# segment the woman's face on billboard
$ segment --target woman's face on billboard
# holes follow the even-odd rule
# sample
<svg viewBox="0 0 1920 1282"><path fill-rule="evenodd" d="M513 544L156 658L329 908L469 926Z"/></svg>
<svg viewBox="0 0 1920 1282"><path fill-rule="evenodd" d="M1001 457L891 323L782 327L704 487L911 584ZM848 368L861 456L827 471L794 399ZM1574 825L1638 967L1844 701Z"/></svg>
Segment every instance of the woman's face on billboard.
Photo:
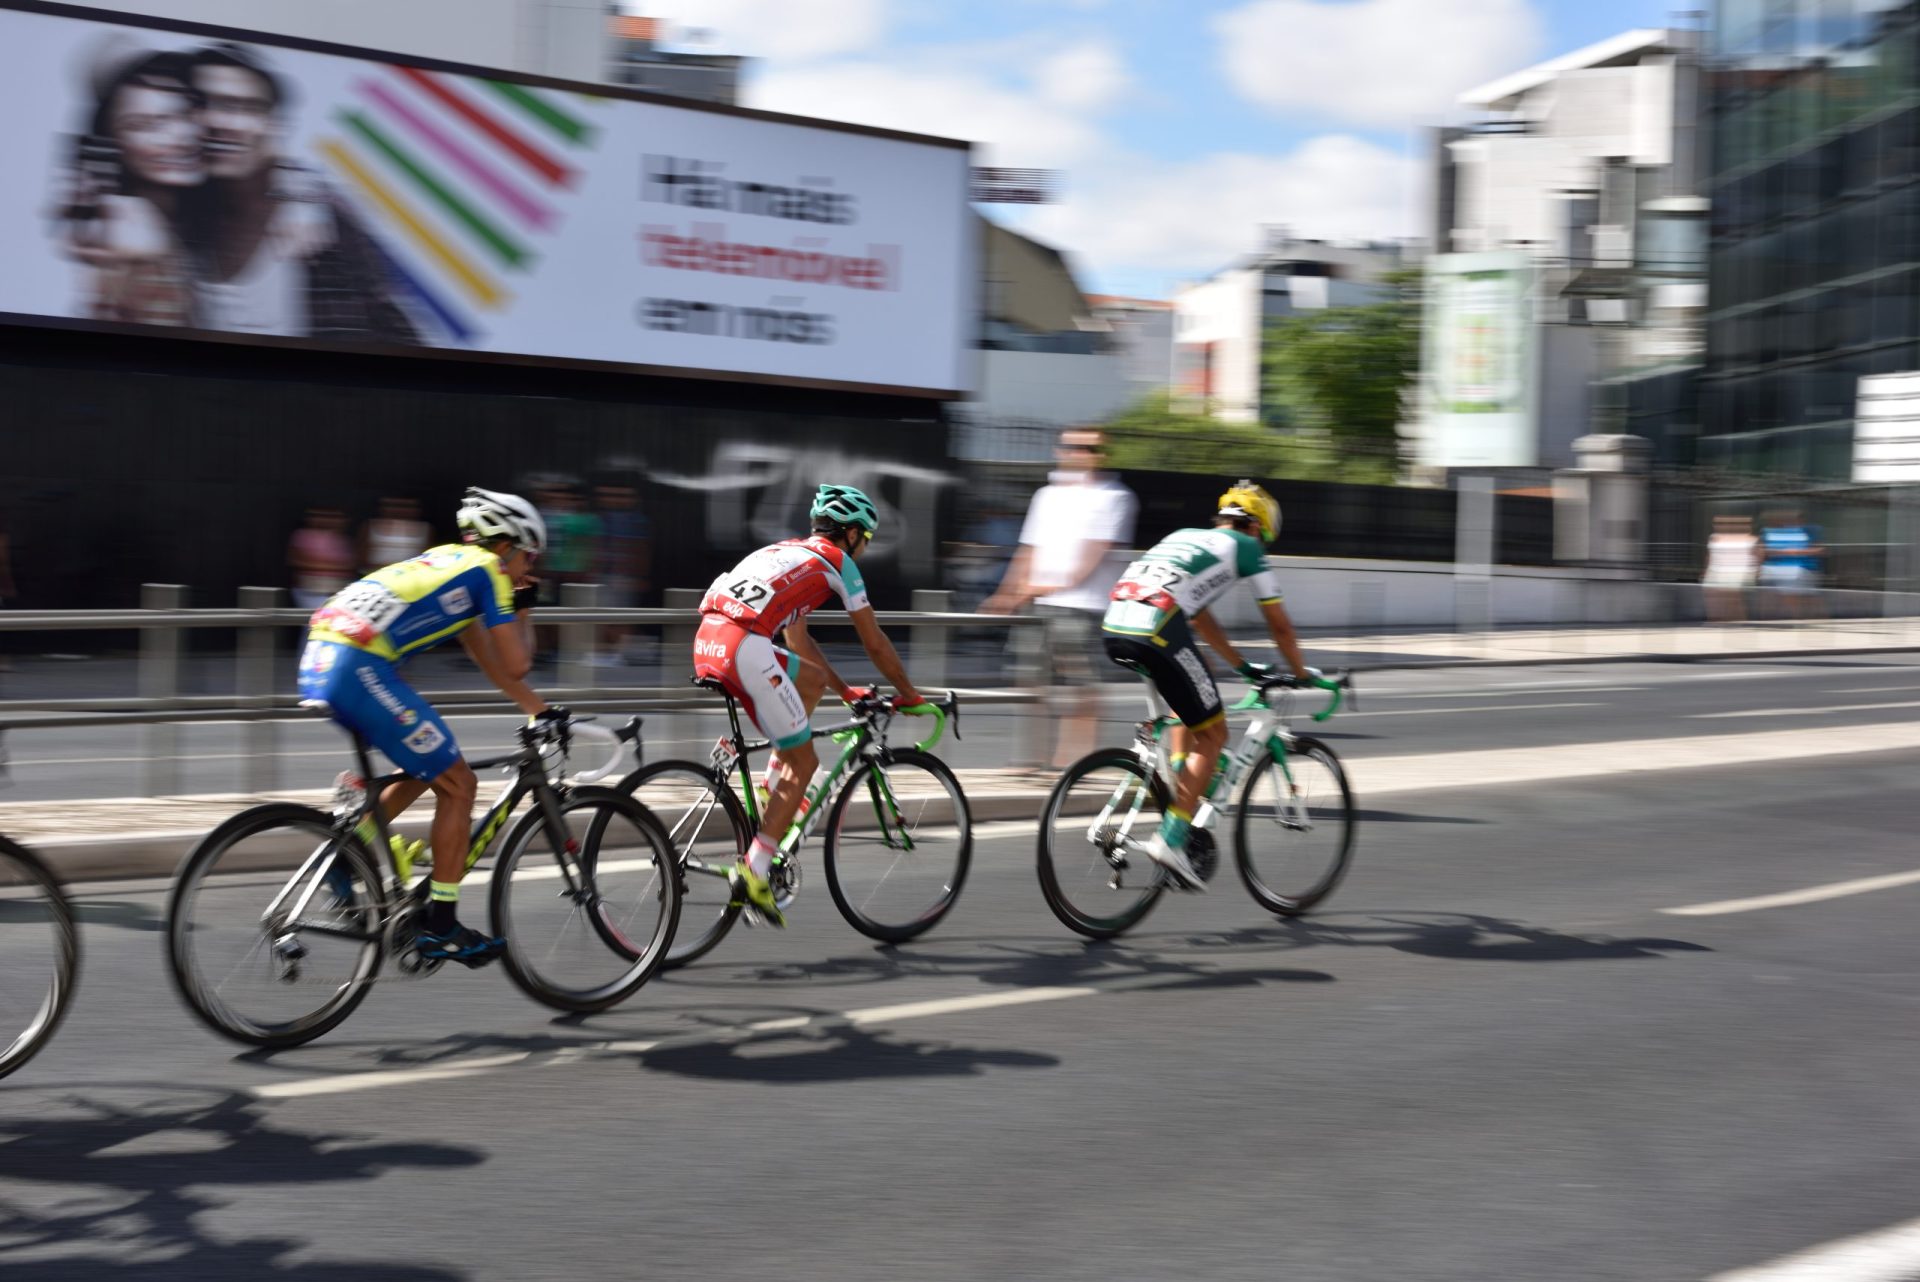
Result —
<svg viewBox="0 0 1920 1282"><path fill-rule="evenodd" d="M155 185L176 187L197 185L206 177L200 131L193 105L184 88L166 88L132 82L118 89L110 119L114 140L118 143L128 171L136 178Z"/></svg>

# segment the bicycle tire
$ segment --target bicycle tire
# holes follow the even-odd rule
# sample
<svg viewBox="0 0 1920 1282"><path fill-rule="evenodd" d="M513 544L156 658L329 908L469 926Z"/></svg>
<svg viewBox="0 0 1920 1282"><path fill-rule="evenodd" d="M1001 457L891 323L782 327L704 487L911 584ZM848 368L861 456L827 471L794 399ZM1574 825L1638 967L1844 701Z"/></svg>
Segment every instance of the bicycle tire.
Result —
<svg viewBox="0 0 1920 1282"><path fill-rule="evenodd" d="M1249 826L1257 808L1255 791L1263 778L1279 768L1271 753L1264 753L1242 785L1235 817L1235 856L1241 879L1256 902L1269 911L1284 917L1298 916L1325 901L1337 887L1350 867L1356 832L1355 804L1344 769L1335 753L1324 741L1297 735L1287 749L1288 757L1317 762L1324 766L1337 787L1338 804L1329 811L1343 825L1323 872L1298 893L1282 893L1270 886L1255 865L1250 846Z"/></svg>
<svg viewBox="0 0 1920 1282"><path fill-rule="evenodd" d="M193 1014L214 1031L242 1044L279 1049L305 1044L336 1028L368 997L385 953L382 931L385 906L381 873L357 836L335 833L333 816L316 809L288 803L273 803L244 810L210 831L181 861L169 893L166 920L167 959L174 987ZM299 838L292 843L296 851L316 841L335 844L335 855L346 861L353 899L343 910L368 930L352 972L315 1010L289 1020L261 1022L243 1016L219 997L219 991L241 969L237 965L216 985L207 984L198 970L191 915L209 874L239 843L279 831ZM262 970L292 988L302 983L298 966L262 955ZM241 961L246 964L272 930L260 930L261 938ZM212 888L234 894L251 887L233 889Z"/></svg>
<svg viewBox="0 0 1920 1282"><path fill-rule="evenodd" d="M80 947L74 909L63 887L37 854L0 835L0 887L18 887L21 894L0 896L0 903L16 903L35 898L44 899L47 919L52 923L53 966L45 995L22 1031L0 1046L0 1079L20 1069L48 1044L70 1007L79 981ZM9 913L0 920L9 926L20 925L19 914ZM7 1037L8 1030L0 1027L0 1037Z"/></svg>
<svg viewBox="0 0 1920 1282"><path fill-rule="evenodd" d="M705 836L711 813L695 817L696 808L708 804L724 812L733 842L729 858L744 853L754 834L745 809L727 781L701 762L663 759L633 771L617 784L615 790L645 803L667 830L681 868L681 921L661 969L670 971L698 960L719 944L738 920L743 906L734 901L725 866L716 867L696 844ZM641 790L678 775L683 785L696 783L707 790L707 800L690 804L685 815L676 817L679 801L651 801ZM721 899L716 911L709 914L701 908L717 895ZM717 890L701 884L712 877L718 880ZM695 826L692 835L683 831L690 823Z"/></svg>
<svg viewBox="0 0 1920 1282"><path fill-rule="evenodd" d="M867 937L889 943L907 942L933 928L951 911L963 888L971 862L972 842L970 806L957 778L939 757L913 749L894 749L880 763L869 759L856 767L834 799L827 816L823 852L824 874L832 900L849 924ZM940 885L940 893L929 900L911 891L904 897L909 907L904 913L887 912L885 920L875 914L874 899L889 876L884 873L871 892L850 883L855 879L843 865L842 844L852 833L845 826L852 797L862 793L876 805L875 830L882 833L880 845L896 852L890 869L897 866L908 852L895 845L880 808L884 805L897 817L901 808L913 808L912 798L902 805L894 775L918 769L930 774L951 800L952 818L959 830L951 855L936 855L929 865L936 874L952 859L951 875ZM909 816L911 833L931 817L938 833L948 816L926 814L937 806L931 794L916 815Z"/></svg>
<svg viewBox="0 0 1920 1282"><path fill-rule="evenodd" d="M530 868L526 860L537 838L546 835L545 811L537 802L509 831L491 877L490 904L494 932L508 941L502 958L512 982L533 999L555 1009L577 1014L603 1011L630 997L658 971L672 942L680 910L679 875L673 845L657 819L636 799L603 786L570 788L558 801L563 818L593 809L585 821L587 838L566 854L579 887L550 897L571 900L600 947L617 962L617 969L605 980L580 982L565 980L553 973L552 952L538 960L519 926L524 919L511 901L513 879L560 879L560 873ZM643 873L639 899L659 899L659 918L650 930L637 932L618 920L600 888L606 870L595 870L601 842L617 818L650 852L630 870Z"/></svg>
<svg viewBox="0 0 1920 1282"><path fill-rule="evenodd" d="M1093 751L1067 768L1050 793L1042 812L1036 851L1040 887L1049 908L1062 923L1083 936L1096 939L1113 938L1132 928L1148 915L1164 895L1167 886L1143 855L1141 875L1149 879L1139 888L1140 895L1117 912L1105 915L1092 914L1075 905L1060 881L1054 837L1055 827L1067 820L1077 820L1078 815L1066 813L1076 783L1105 768L1125 773L1147 784L1149 801L1162 813L1170 801L1163 781L1127 749L1112 748ZM1103 849L1103 860L1111 867L1111 856ZM1114 870L1116 876L1125 876L1121 870ZM1152 829L1159 827L1156 815Z"/></svg>

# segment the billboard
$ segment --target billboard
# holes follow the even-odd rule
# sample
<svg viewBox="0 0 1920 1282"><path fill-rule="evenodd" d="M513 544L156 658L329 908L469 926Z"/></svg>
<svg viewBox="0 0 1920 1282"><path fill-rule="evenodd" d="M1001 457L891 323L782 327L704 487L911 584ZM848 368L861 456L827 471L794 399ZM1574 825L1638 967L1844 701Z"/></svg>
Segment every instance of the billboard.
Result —
<svg viewBox="0 0 1920 1282"><path fill-rule="evenodd" d="M1436 255L1428 261L1421 383L1422 417L1421 462L1446 468L1537 466L1538 358L1532 300L1534 265L1527 255L1518 251Z"/></svg>
<svg viewBox="0 0 1920 1282"><path fill-rule="evenodd" d="M515 77L182 24L160 24L22 0L0 0L0 164L14 179L0 195L0 316L9 321L166 331L220 339L615 367L948 396L966 391L976 290L966 145L730 109L671 105L616 89Z"/></svg>

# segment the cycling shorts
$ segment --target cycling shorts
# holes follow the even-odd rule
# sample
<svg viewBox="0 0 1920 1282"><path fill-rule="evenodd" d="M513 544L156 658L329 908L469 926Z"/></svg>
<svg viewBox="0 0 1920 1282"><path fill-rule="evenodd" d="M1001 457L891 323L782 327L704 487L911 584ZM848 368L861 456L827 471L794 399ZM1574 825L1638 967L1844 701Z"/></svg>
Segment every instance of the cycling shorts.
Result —
<svg viewBox="0 0 1920 1282"><path fill-rule="evenodd" d="M720 614L704 616L694 643L694 670L699 679L716 679L741 702L760 732L780 750L794 747L811 739L810 714L798 691L799 659L764 636L753 632Z"/></svg>
<svg viewBox="0 0 1920 1282"><path fill-rule="evenodd" d="M362 737L408 775L430 782L461 759L461 753L446 722L426 700L399 676L392 664L378 656L346 644L322 640L308 640L298 668L300 697L325 703L333 721Z"/></svg>
<svg viewBox="0 0 1920 1282"><path fill-rule="evenodd" d="M1109 659L1136 672L1148 680L1181 723L1190 728L1204 728L1224 719L1225 714L1219 690L1195 645L1185 613L1176 611L1151 636L1105 631L1103 641Z"/></svg>

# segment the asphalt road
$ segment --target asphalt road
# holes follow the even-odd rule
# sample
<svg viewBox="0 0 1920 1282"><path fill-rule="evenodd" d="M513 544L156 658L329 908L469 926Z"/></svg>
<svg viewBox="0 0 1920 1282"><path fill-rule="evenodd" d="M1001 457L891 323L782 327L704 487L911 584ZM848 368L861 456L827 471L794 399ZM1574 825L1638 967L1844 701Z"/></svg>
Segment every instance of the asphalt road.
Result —
<svg viewBox="0 0 1920 1282"><path fill-rule="evenodd" d="M707 961L586 1022L554 1020L491 971L385 984L347 1025L317 1045L265 1059L242 1055L193 1024L169 991L160 957L161 888L153 884L82 887L88 965L75 1015L46 1054L0 1089L0 1274L10 1282L81 1278L506 1279L561 1277L1476 1279L1707 1279L1920 1216L1916 884L1699 916L1664 911L1914 870L1917 752L1411 793L1366 805L1356 870L1325 912L1295 924L1264 916L1225 871L1208 896L1173 899L1119 944L1085 946L1056 925L1036 894L1030 831L1011 822L987 829L956 915L918 946L877 949L841 924L816 877L788 932L738 931ZM1905 719L1920 696L1920 666L1837 661L1383 677L1336 742L1349 755L1493 746L1622 740ZM1868 1268L1751 1277L1920 1277L1920 1255ZM1856 711L1798 715L1829 701Z"/></svg>

